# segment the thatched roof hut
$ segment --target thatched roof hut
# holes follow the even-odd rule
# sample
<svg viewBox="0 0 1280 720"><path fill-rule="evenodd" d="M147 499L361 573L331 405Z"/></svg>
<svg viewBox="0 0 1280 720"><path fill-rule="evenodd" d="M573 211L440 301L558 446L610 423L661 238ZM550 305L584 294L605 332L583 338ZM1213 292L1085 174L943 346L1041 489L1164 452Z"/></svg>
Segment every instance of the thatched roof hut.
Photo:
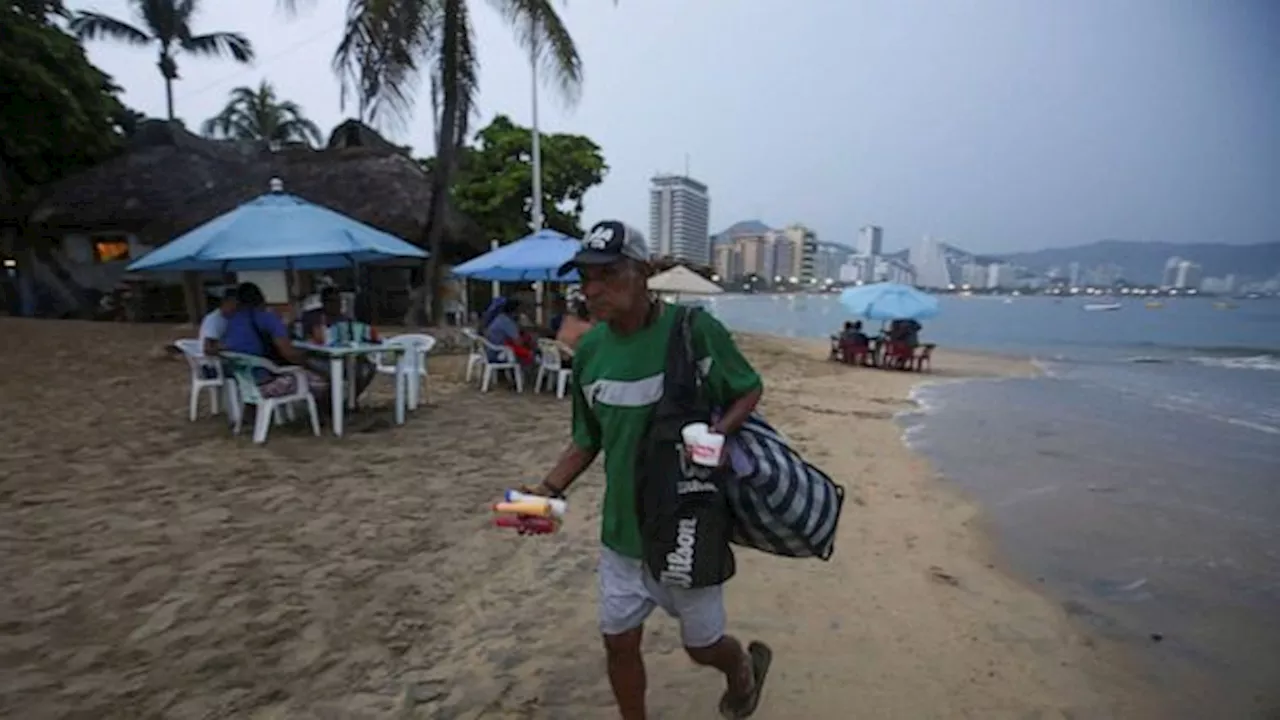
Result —
<svg viewBox="0 0 1280 720"><path fill-rule="evenodd" d="M128 149L116 158L45 188L29 220L29 226L51 236L63 232L119 230L133 233L157 246L267 191L271 178L281 178L286 191L343 213L416 244L422 243L430 197L429 177L415 160L362 124L352 121L340 125L323 151L294 145L273 149L262 143L205 139L189 133L175 122L149 121L141 124ZM471 221L455 215L449 222L449 243L444 256L483 252L488 244Z"/></svg>

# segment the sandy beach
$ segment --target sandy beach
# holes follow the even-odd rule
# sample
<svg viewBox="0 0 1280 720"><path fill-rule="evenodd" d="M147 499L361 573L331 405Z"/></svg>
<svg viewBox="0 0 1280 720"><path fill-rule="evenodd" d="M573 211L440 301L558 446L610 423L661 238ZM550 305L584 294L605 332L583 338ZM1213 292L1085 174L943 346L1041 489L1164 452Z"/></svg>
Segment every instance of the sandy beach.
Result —
<svg viewBox="0 0 1280 720"><path fill-rule="evenodd" d="M461 357L433 358L429 403L400 428L390 424L390 381L379 379L347 438L314 437L301 425L274 428L264 448L230 434L221 416L188 423L186 363L160 350L167 341L195 333L186 327L0 319L6 349L0 357L0 577L0 716L18 718L614 718L595 621L595 562L602 475L597 467L577 482L564 532L527 539L492 527L487 506L506 488L544 472L567 439L569 402L499 389L485 395L463 383ZM919 376L829 364L824 346L748 336L742 345L767 380L763 413L850 493L832 562L790 561L743 550L727 598L733 633L773 644L775 660L759 719L928 718L1157 718L1138 680L1116 652L1071 624L1061 607L1003 569L977 512L903 445L895 420ZM655 615L645 641L654 718L713 718L722 683L713 671L694 669L680 649L674 621ZM938 352L932 380L1031 373L1027 362Z"/></svg>

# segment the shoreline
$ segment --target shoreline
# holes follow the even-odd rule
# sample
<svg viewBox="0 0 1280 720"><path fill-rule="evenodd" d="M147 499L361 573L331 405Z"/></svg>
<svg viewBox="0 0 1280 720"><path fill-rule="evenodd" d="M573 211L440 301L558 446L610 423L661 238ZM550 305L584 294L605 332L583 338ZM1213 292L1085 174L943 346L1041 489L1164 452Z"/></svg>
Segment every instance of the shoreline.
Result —
<svg viewBox="0 0 1280 720"><path fill-rule="evenodd" d="M900 407L886 420L902 451L909 474L940 508L952 545L953 558L970 561L963 573L950 571L944 566L930 565L930 581L964 590L973 585L993 584L998 588L989 592L994 605L1022 605L1025 612L1051 624L1050 630L1029 644L1036 649L1028 654L1008 647L1033 671L1024 679L1033 686L1032 677L1038 675L1047 692L1039 698L1026 698L1026 707L1020 710L988 704L966 707L959 701L950 707L951 714L999 717L1046 712L1055 717L1053 710L1089 717L1161 718L1170 716L1141 675L1128 649L1067 612L1062 603L1041 582L1014 569L990 525L988 512L959 486L945 477L923 454L912 447L904 417L918 413L925 422L930 411L918 401L921 389L944 384L1048 376L1033 358L989 352L943 351L936 353L938 371L925 375L887 372L871 368L849 367L827 362L836 373L847 375L852 382L876 384L897 391ZM827 351L825 342L757 333L735 333L748 351L754 345L785 345L816 362L824 362ZM1009 623L1002 633L1024 640L1032 628L1022 623ZM851 525L858 521L854 512L866 509L865 500L846 507L842 524ZM912 713L923 718L939 711L938 707L903 708L889 713ZM820 459L814 463L831 471ZM910 533L904 543L911 550ZM853 478L843 481L847 484L860 482ZM779 426L786 433L788 424Z"/></svg>
<svg viewBox="0 0 1280 720"><path fill-rule="evenodd" d="M81 714L102 717L383 718L387 717L614 718L595 618L595 577L602 475L599 462L574 486L564 527L557 536L526 538L492 528L488 507L504 489L546 470L566 441L570 404L546 393L518 395L501 386L486 395L462 380L466 355L432 357L428 401L399 428L390 424L390 382L376 381L346 438L316 437L299 424L274 427L265 447L230 435L222 417L187 422L188 368L161 348L191 328L108 323L0 320L12 349L0 359L0 409L24 421L1 425L3 489L0 611L10 618L6 679L0 686L0 714L39 720ZM828 562L796 561L739 550L739 573L725 591L731 633L773 644L775 666L757 718L842 720L855 713L875 718L1157 717L1107 645L1074 628L1060 606L1001 568L998 550L981 531L981 511L904 444L894 415L910 406L910 389L926 377L828 363L825 343L739 334L743 350L766 379L763 413L812 461L848 490L835 556ZM653 717L696 719L711 716L722 689L713 671L692 667L681 648L675 623L658 612L645 629ZM1029 369L1025 363L943 352L932 378L993 377Z"/></svg>

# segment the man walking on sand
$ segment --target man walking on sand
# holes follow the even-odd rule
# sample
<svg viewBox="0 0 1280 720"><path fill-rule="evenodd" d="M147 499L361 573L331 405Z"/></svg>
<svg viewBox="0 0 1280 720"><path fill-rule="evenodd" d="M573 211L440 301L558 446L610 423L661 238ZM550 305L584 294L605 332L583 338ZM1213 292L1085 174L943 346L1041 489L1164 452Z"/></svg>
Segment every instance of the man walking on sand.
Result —
<svg viewBox="0 0 1280 720"><path fill-rule="evenodd" d="M728 686L719 706L722 716L732 719L749 717L756 709L771 657L770 648L755 641L746 648L727 633L722 585L687 589L661 585L644 565L636 492L636 457L648 429L651 411L663 394L667 346L677 314L676 308L651 297L646 285L652 272L646 241L638 231L617 221L605 221L595 225L572 260L560 269L561 275L577 268L589 310L597 324L580 339L574 358L572 440L541 484L530 491L557 497L604 451L606 487L602 513L598 608L610 682L623 720L645 720L646 673L641 652L643 624L656 606L678 619L684 648L695 663L715 668L724 674ZM692 328L693 342L711 402L724 411L713 430L728 435L737 431L750 415L762 395L762 380L737 348L727 330L708 313L697 313Z"/></svg>

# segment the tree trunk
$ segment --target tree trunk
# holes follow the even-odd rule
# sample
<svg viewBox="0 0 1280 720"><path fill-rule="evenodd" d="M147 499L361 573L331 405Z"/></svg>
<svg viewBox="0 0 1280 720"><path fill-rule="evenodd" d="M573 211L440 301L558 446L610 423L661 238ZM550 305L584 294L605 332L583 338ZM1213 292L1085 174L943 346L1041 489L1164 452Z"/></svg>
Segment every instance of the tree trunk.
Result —
<svg viewBox="0 0 1280 720"><path fill-rule="evenodd" d="M199 272L183 272L182 277L184 303L189 322L198 325L205 314L205 304L203 296L203 286Z"/></svg>
<svg viewBox="0 0 1280 720"><path fill-rule="evenodd" d="M437 135L437 161L431 177L432 191L426 229L426 245L430 254L427 263L425 282L431 298L429 318L431 325L441 325L443 316L443 300L441 248L446 230L446 214L459 141L457 123L459 108L458 77L459 69L457 36L463 29L458 21L458 5L463 0L446 0L442 37L441 65L442 103Z"/></svg>
<svg viewBox="0 0 1280 720"><path fill-rule="evenodd" d="M168 119L171 123L174 119L174 108L173 97L172 80L166 77L165 80L166 102Z"/></svg>

